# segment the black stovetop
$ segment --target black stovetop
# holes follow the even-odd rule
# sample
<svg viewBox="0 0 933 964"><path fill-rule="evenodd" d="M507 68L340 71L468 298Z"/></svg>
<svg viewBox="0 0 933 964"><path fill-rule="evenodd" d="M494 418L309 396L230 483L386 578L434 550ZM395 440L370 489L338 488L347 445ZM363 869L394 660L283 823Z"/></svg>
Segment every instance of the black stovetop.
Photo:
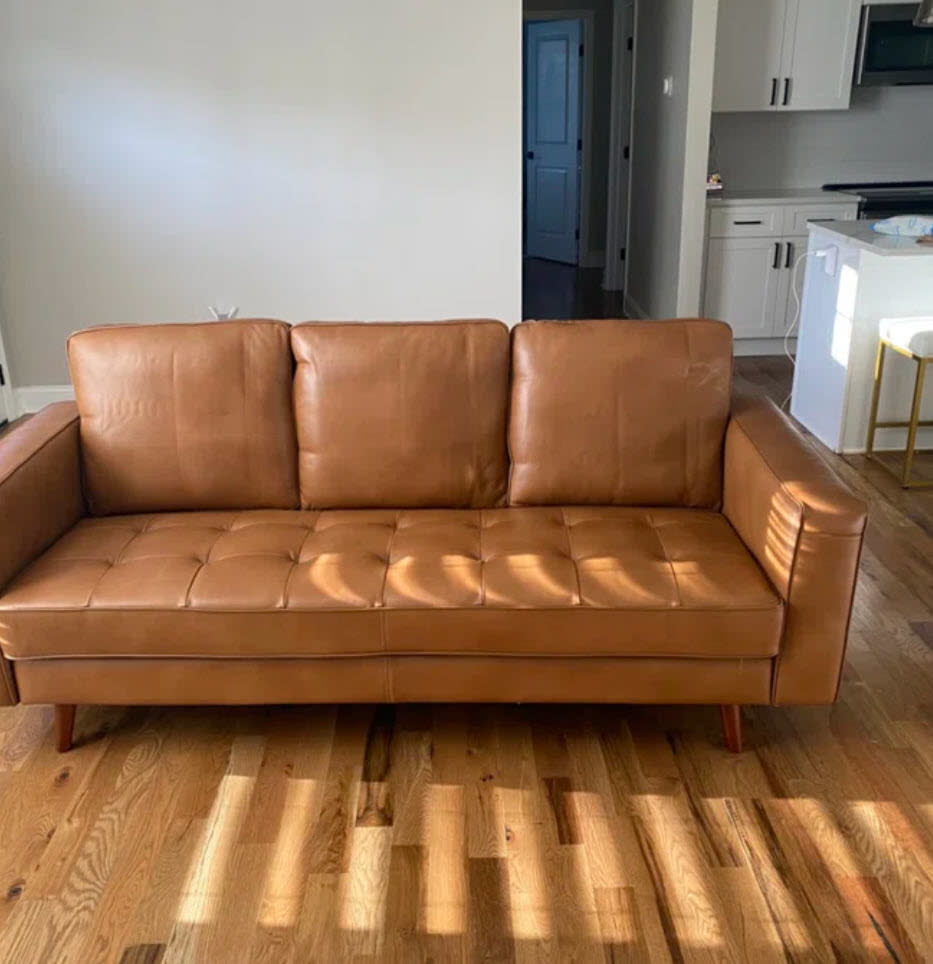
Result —
<svg viewBox="0 0 933 964"><path fill-rule="evenodd" d="M878 219L899 215L924 215L933 213L933 181L902 181L900 182L873 182L834 184L824 184L824 190L842 192L860 197L858 216L863 219Z"/></svg>
<svg viewBox="0 0 933 964"><path fill-rule="evenodd" d="M836 191L861 196L867 199L894 199L933 196L933 181L903 181L899 182L872 182L827 184L823 185L823 189L829 191Z"/></svg>

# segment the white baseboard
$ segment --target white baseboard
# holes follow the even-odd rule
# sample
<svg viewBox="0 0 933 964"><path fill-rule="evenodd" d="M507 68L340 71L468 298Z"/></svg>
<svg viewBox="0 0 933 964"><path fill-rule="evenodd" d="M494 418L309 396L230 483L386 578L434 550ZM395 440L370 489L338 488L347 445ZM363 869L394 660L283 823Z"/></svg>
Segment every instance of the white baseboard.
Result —
<svg viewBox="0 0 933 964"><path fill-rule="evenodd" d="M733 347L734 357L785 355L785 350L784 338L764 338L758 339L740 338L734 340ZM791 353L796 353L796 339L791 338L788 344Z"/></svg>
<svg viewBox="0 0 933 964"><path fill-rule="evenodd" d="M18 415L33 413L52 403L57 402L74 400L74 391L72 385L51 385L49 386L26 386L14 388L14 399Z"/></svg>
<svg viewBox="0 0 933 964"><path fill-rule="evenodd" d="M626 292L623 298L623 306L626 317L633 319L647 319L648 316L638 303Z"/></svg>

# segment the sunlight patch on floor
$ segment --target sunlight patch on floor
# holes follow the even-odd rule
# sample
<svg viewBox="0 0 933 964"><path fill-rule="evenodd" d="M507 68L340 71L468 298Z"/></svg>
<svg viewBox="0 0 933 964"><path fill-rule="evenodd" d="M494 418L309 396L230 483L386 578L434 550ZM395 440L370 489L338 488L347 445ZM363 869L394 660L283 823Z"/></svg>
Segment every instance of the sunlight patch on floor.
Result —
<svg viewBox="0 0 933 964"><path fill-rule="evenodd" d="M222 778L206 828L203 842L184 889L177 919L180 924L205 924L214 918L220 899L226 870L238 833L247 810L255 779L249 776L228 773Z"/></svg>
<svg viewBox="0 0 933 964"><path fill-rule="evenodd" d="M342 878L341 885L339 924L342 930L354 932L353 950L361 955L379 953L386 917L393 832L393 826L380 826L376 827L356 826L351 835L348 873Z"/></svg>
<svg viewBox="0 0 933 964"><path fill-rule="evenodd" d="M275 928L291 927L296 923L302 900L304 880L304 863L301 858L304 840L317 815L314 797L320 792L320 782L309 778L291 778L288 783L281 821L272 859L268 868L258 922L266 927Z"/></svg>
<svg viewBox="0 0 933 964"><path fill-rule="evenodd" d="M581 830L587 865L586 870L590 887L594 890L622 890L628 883L613 826L614 816L607 810L603 796L593 792L574 791L568 795L568 805L576 815L576 821ZM598 911L592 921L588 918L590 936L620 944L635 942L637 938L636 922L633 918L631 906L619 904L607 919L600 921ZM581 881L580 886L587 886L586 881Z"/></svg>
<svg viewBox="0 0 933 964"><path fill-rule="evenodd" d="M508 890L505 896L508 900L512 935L517 940L538 940L550 938L553 934L553 926L541 822L535 817L537 789L525 790L503 788L502 794L507 840L508 870Z"/></svg>
<svg viewBox="0 0 933 964"><path fill-rule="evenodd" d="M429 788L424 812L425 828L425 892L424 927L427 934L458 935L466 932L468 885L465 872L466 862L466 822L463 786L432 784Z"/></svg>
<svg viewBox="0 0 933 964"><path fill-rule="evenodd" d="M670 910L680 946L706 951L725 951L723 924L715 901L709 889L695 839L683 823L675 798L661 795L639 795L637 807L647 834L648 856L655 864L662 880L677 884L668 891L674 899Z"/></svg>

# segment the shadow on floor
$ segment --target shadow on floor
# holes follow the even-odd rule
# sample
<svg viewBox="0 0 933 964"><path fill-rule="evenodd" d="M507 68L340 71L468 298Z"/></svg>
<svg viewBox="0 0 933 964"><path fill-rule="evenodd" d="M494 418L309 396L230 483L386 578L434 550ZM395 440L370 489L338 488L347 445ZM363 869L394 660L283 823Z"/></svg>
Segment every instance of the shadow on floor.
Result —
<svg viewBox="0 0 933 964"><path fill-rule="evenodd" d="M523 264L522 318L527 319L563 320L624 317L622 291L605 291L601 288L603 268L585 268L534 258L525 258Z"/></svg>

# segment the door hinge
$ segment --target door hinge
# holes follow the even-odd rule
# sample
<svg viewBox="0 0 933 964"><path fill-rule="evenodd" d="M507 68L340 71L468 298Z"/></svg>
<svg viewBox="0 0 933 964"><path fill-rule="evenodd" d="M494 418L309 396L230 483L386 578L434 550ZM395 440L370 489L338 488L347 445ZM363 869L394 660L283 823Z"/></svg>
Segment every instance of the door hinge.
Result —
<svg viewBox="0 0 933 964"><path fill-rule="evenodd" d="M579 56L583 57L584 53L584 44L580 42L579 47Z"/></svg>
<svg viewBox="0 0 933 964"><path fill-rule="evenodd" d="M627 38L627 48L629 51L633 51L634 43L634 38L631 36Z"/></svg>
<svg viewBox="0 0 933 964"><path fill-rule="evenodd" d="M580 232L578 228L575 232L575 240L579 240L580 236Z"/></svg>
<svg viewBox="0 0 933 964"><path fill-rule="evenodd" d="M578 139L577 144L577 150L581 152L583 147L583 143L582 139Z"/></svg>
<svg viewBox="0 0 933 964"><path fill-rule="evenodd" d="M623 159L628 160L630 159L630 146L626 145L623 149Z"/></svg>
<svg viewBox="0 0 933 964"><path fill-rule="evenodd" d="M626 258L626 249L627 248L624 247L620 248L620 260L625 262Z"/></svg>
<svg viewBox="0 0 933 964"><path fill-rule="evenodd" d="M0 387L4 387L6 384L4 372L2 364L0 364Z"/></svg>

